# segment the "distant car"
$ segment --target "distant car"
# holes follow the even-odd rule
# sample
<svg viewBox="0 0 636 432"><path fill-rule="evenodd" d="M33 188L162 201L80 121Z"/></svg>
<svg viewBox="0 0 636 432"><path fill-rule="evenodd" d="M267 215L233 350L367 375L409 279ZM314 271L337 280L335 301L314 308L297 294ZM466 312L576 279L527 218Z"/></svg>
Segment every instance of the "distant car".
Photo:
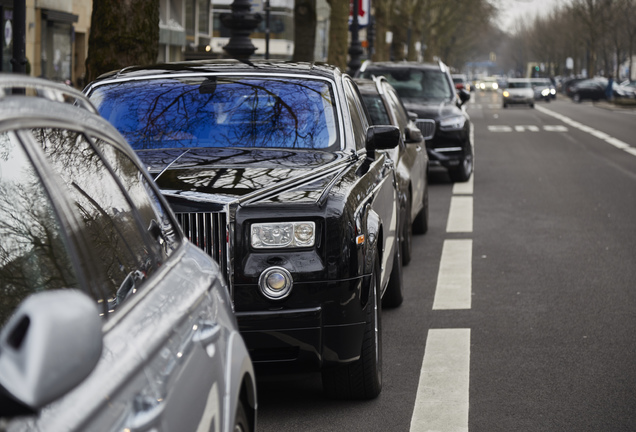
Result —
<svg viewBox="0 0 636 432"><path fill-rule="evenodd" d="M496 78L492 77L486 77L481 79L478 85L479 85L479 90L486 91L497 91L499 88L499 84Z"/></svg>
<svg viewBox="0 0 636 432"><path fill-rule="evenodd" d="M398 147L386 151L396 164L396 171L399 187L401 208L400 235L403 265L408 264L411 259L412 233L423 234L428 230L428 158L424 141L433 137L435 124L433 120L427 119L420 122L429 122L429 135L425 137L409 115L398 94L385 78L380 76L373 79L355 79L371 118L372 125L393 125L399 127L402 138Z"/></svg>
<svg viewBox="0 0 636 432"><path fill-rule="evenodd" d="M239 334L226 283L216 263L184 238L174 216L133 150L81 93L65 85L23 76L4 75L0 77L0 233L3 241L0 257L0 413L0 423L9 430L68 431L179 430L254 431L256 411L255 374L245 345Z"/></svg>
<svg viewBox="0 0 636 432"><path fill-rule="evenodd" d="M523 104L527 105L531 108L533 108L535 99L534 91L532 87L532 82L526 78L512 78L507 81L507 87L502 91L503 103L503 108L506 108L510 105L515 104Z"/></svg>
<svg viewBox="0 0 636 432"><path fill-rule="evenodd" d="M464 89L469 92L472 91L472 86L471 82L467 79L466 75L462 74L451 74L456 89L459 90Z"/></svg>
<svg viewBox="0 0 636 432"><path fill-rule="evenodd" d="M532 78L531 81L534 92L534 100L543 100L548 102L551 100L556 98L556 89L552 82L551 82L549 78Z"/></svg>
<svg viewBox="0 0 636 432"><path fill-rule="evenodd" d="M400 212L394 167L384 151L399 146L400 130L391 125L372 126L355 81L335 67L321 64L273 61L208 60L129 68L102 76L85 89L103 116L113 123L134 147L172 206L190 238L221 263L228 279L240 329L256 369L264 374L321 371L325 395L341 399L369 399L379 396L382 386L382 307L402 304L402 267L398 230Z"/></svg>
<svg viewBox="0 0 636 432"><path fill-rule="evenodd" d="M473 153L470 138L471 120L463 106L470 98L470 93L464 90L456 91L447 66L443 63L395 62L365 62L361 70L361 77L385 76L390 84L395 88L408 110L417 114L418 119L434 119L436 124L434 137L426 142L430 166L442 166L447 169L450 179L455 182L464 182L469 180L473 170Z"/></svg>
<svg viewBox="0 0 636 432"><path fill-rule="evenodd" d="M562 89L562 92L567 96L571 98L573 90L576 84L579 82L586 80L588 78L576 77L571 77L563 80L561 85Z"/></svg>
<svg viewBox="0 0 636 432"><path fill-rule="evenodd" d="M580 102L584 100L588 100L597 101L606 99L606 89L609 81L605 78L599 77L581 81L575 84L571 91L571 97L574 102ZM627 98L631 99L636 97L634 91L628 87L624 87L617 83L613 83L612 88L613 98Z"/></svg>

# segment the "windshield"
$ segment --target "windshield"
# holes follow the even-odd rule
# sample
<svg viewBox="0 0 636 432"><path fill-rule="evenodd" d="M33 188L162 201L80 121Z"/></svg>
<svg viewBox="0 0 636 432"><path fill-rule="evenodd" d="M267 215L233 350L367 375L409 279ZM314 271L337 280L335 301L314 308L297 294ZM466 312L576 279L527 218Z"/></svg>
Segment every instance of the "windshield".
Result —
<svg viewBox="0 0 636 432"><path fill-rule="evenodd" d="M412 100L423 99L433 101L439 101L451 99L454 93L454 90L448 80L446 74L438 70L433 70L409 68L400 69L396 68L378 69L374 68L370 70L368 68L364 74L365 78L382 75L386 77L389 82L397 91L402 99L407 100Z"/></svg>
<svg viewBox="0 0 636 432"><path fill-rule="evenodd" d="M318 149L339 150L334 100L330 85L324 81L304 79L279 79L244 77L194 77L190 78L170 78L120 82L97 87L90 96L102 116L111 122L128 141L135 150L202 147L240 147Z"/></svg>
<svg viewBox="0 0 636 432"><path fill-rule="evenodd" d="M531 83L528 81L524 81L512 82L512 81L508 83L508 88L512 89L517 88L531 88Z"/></svg>

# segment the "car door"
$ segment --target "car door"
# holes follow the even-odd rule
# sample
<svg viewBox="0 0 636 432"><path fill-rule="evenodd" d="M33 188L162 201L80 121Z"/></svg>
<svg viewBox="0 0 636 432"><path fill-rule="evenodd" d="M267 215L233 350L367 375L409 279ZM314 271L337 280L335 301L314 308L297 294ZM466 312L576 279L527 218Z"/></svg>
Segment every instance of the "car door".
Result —
<svg viewBox="0 0 636 432"><path fill-rule="evenodd" d="M91 375L78 387L43 413L37 421L43 430L115 431L221 430L228 426L221 409L225 393L223 328L218 321L220 301L228 302L228 297L219 296L221 283L216 266L205 253L194 246L180 241L178 232L150 183L135 163L104 136L88 136L78 131L59 128L40 128L21 135L42 149L51 169L43 173L52 196L68 203L65 208L74 210L74 222L68 225L79 227L78 237L85 241L84 254L79 256L80 266L90 276L91 293L100 306L104 320L103 356ZM221 322L229 322L227 315Z"/></svg>
<svg viewBox="0 0 636 432"><path fill-rule="evenodd" d="M404 158L410 172L412 197L411 198L411 219L412 221L419 211L420 207L419 203L422 203L424 198L424 183L426 179L426 166L427 158L424 146L422 141L413 142L409 140L404 135L405 153ZM405 131L409 126L409 119L408 114L397 93L393 88L387 88L386 92L392 110L395 114L400 130Z"/></svg>

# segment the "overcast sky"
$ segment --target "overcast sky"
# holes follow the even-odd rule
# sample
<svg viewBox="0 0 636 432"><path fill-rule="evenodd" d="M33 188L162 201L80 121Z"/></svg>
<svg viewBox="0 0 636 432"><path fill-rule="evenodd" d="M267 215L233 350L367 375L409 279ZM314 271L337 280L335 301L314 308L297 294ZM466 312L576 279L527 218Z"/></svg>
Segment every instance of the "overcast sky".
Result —
<svg viewBox="0 0 636 432"><path fill-rule="evenodd" d="M546 14L560 5L566 4L566 0L495 0L494 4L498 6L500 13L499 18L500 28L506 31L513 31L517 20L521 19L531 24L537 14Z"/></svg>

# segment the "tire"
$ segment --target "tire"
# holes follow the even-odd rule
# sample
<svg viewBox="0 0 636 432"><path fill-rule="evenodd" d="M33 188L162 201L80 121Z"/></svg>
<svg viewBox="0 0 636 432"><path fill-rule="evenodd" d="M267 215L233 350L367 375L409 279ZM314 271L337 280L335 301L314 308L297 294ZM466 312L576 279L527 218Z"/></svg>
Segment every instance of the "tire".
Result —
<svg viewBox="0 0 636 432"><path fill-rule="evenodd" d="M395 308L400 306L403 301L403 272L402 259L399 253L394 253L393 266L388 285L383 298L382 299L382 306L388 308Z"/></svg>
<svg viewBox="0 0 636 432"><path fill-rule="evenodd" d="M471 153L465 155L460 161L459 165L448 168L448 173L451 181L456 182L464 182L468 181L472 173L472 150Z"/></svg>
<svg viewBox="0 0 636 432"><path fill-rule="evenodd" d="M401 255L402 265L404 266L408 265L411 260L413 227L411 220L411 198L409 194L404 212L405 216L403 217L402 224L400 241L401 247Z"/></svg>
<svg viewBox="0 0 636 432"><path fill-rule="evenodd" d="M530 103L532 104L529 104L529 108L532 109L534 108L534 103Z"/></svg>
<svg viewBox="0 0 636 432"><path fill-rule="evenodd" d="M244 407L242 402L239 399L234 425L233 432L251 432L250 424Z"/></svg>
<svg viewBox="0 0 636 432"><path fill-rule="evenodd" d="M351 400L367 400L375 398L380 394L382 386L382 343L381 320L380 278L380 269L379 258L376 253L374 268L371 281L370 298L366 313L366 322L360 358L352 363L322 370L322 381L324 394L332 399Z"/></svg>
<svg viewBox="0 0 636 432"><path fill-rule="evenodd" d="M508 108L508 105L507 104L503 104L503 108L506 109Z"/></svg>
<svg viewBox="0 0 636 432"><path fill-rule="evenodd" d="M420 235L425 234L428 230L429 213L428 198L428 181L424 191L423 202L423 206L418 214L412 224L412 233Z"/></svg>

